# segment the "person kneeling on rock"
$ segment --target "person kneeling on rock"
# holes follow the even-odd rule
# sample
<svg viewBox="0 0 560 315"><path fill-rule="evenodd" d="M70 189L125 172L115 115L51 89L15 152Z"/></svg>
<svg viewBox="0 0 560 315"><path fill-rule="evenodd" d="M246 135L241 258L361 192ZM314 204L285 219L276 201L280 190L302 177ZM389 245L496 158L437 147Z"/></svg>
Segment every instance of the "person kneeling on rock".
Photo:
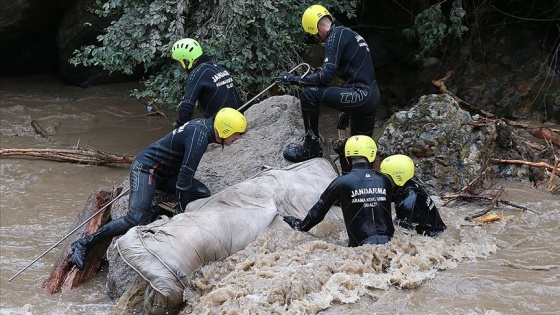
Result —
<svg viewBox="0 0 560 315"><path fill-rule="evenodd" d="M393 191L393 185L389 177L374 170L372 164L376 157L377 149L375 141L367 135L357 135L349 138L345 145L345 156L351 164L352 168L348 173L340 176L333 180L321 195L319 200L309 211L303 221L292 216L285 216L283 220L294 229L300 231L308 231L323 220L332 205L339 201L343 214L346 228L349 239L348 246L355 247L366 244L383 244L390 241L394 233L394 226L392 220L391 206Z"/></svg>
<svg viewBox="0 0 560 315"><path fill-rule="evenodd" d="M243 114L232 108L224 107L213 117L191 120L142 150L135 158L132 164L130 174L130 183L129 208L127 214L102 226L96 233L88 235L72 243L72 261L81 270L85 269L87 251L93 246L113 237L123 235L132 227L149 223L153 220L152 201L156 190L177 194L176 213L182 213L189 202L197 199L209 197L212 193L204 184L193 177L209 143L216 143L228 146L241 137L246 130L247 123Z"/></svg>

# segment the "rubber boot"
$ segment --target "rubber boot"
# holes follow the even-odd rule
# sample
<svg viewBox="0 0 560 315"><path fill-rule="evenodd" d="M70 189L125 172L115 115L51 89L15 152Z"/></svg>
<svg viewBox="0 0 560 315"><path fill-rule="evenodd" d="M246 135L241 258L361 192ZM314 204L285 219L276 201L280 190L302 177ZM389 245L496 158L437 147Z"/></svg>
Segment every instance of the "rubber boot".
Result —
<svg viewBox="0 0 560 315"><path fill-rule="evenodd" d="M306 135L304 142L301 144L291 144L284 150L283 155L286 160L297 163L318 157L322 157L322 149L320 143L320 139L313 135Z"/></svg>

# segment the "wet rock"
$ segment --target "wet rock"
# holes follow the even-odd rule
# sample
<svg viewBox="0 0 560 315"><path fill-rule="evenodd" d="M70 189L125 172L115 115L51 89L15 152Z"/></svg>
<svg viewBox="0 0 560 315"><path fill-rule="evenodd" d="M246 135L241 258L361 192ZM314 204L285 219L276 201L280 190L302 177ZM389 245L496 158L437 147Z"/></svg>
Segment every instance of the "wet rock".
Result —
<svg viewBox="0 0 560 315"><path fill-rule="evenodd" d="M535 182L544 179L544 170L520 165L491 163L491 158L532 161L537 161L548 156L552 156L551 152L534 150L528 144L526 139L518 134L528 133L522 129L516 129L499 120L482 120L479 115L472 116L466 111L461 109L454 99L448 95L427 95L422 97L410 110L395 113L387 122L378 140L378 156L382 158L394 154L407 154L416 162L416 175L430 187L435 194L459 191L475 179L488 167L485 178L486 182L498 179L518 180Z"/></svg>
<svg viewBox="0 0 560 315"><path fill-rule="evenodd" d="M472 128L473 119L469 113L461 109L457 103L449 95L428 95L423 97L409 110L395 113L386 124L378 142L378 154L381 158L394 154L407 154L416 162L416 175L436 191L456 191L465 186L483 171L486 163L495 150L497 133L493 124Z"/></svg>

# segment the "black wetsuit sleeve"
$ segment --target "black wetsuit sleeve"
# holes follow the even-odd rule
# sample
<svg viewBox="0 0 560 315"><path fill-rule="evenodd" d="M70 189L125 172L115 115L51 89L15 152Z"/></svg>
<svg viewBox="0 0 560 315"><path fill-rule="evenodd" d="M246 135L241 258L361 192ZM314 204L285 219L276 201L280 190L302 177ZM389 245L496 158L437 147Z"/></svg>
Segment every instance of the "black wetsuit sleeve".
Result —
<svg viewBox="0 0 560 315"><path fill-rule="evenodd" d="M205 126L201 124L189 126L190 124L186 126L193 129L189 132L185 133L186 135L184 139L184 153L177 181L176 188L182 190L189 190L193 184L194 175L203 156L208 146L209 141L208 136L208 131Z"/></svg>
<svg viewBox="0 0 560 315"><path fill-rule="evenodd" d="M179 110L177 120L177 125L179 126L191 120L195 109L196 104L205 83L204 76L204 71L201 67L197 67L188 75L184 95L181 101L178 106Z"/></svg>
<svg viewBox="0 0 560 315"><path fill-rule="evenodd" d="M319 200L315 204L308 212L308 213L302 222L301 231L308 231L323 220L326 215L334 203L339 199L339 195L340 177L338 177L330 183L330 184L321 195Z"/></svg>
<svg viewBox="0 0 560 315"><path fill-rule="evenodd" d="M335 79L340 62L340 56L345 49L346 41L342 36L344 32L341 30L333 29L327 37L327 40L325 44L325 56L321 71L306 76L300 80L302 84L328 85Z"/></svg>

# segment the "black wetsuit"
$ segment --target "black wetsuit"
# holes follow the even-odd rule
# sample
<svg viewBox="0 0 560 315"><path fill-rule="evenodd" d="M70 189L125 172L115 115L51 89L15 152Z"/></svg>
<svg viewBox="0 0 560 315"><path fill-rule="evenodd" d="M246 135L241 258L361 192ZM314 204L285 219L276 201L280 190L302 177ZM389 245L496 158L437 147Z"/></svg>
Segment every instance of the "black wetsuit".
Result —
<svg viewBox="0 0 560 315"><path fill-rule="evenodd" d="M177 127L192 119L197 100L204 117L207 118L216 114L222 107L229 107L237 109L241 106L241 100L232 78L228 71L219 65L213 62L204 54L198 60L197 64L188 74L186 86L183 98L179 105L179 111L176 123Z"/></svg>
<svg viewBox="0 0 560 315"><path fill-rule="evenodd" d="M126 215L110 222L99 229L101 238L105 239L123 234L134 226L149 223L153 218L152 200L156 190L174 194L177 190L186 191L192 200L211 196L208 188L194 177L199 163L209 144L216 142L213 125L214 117L192 120L169 133L165 136L142 150L135 158L131 167L130 178L129 208Z"/></svg>
<svg viewBox="0 0 560 315"><path fill-rule="evenodd" d="M435 204L420 183L412 178L403 185L402 189L395 193L396 223L404 228L415 229L420 234L425 234L430 236L434 236L445 230L446 226L442 220Z"/></svg>
<svg viewBox="0 0 560 315"><path fill-rule="evenodd" d="M317 224L322 221L331 207L336 201L340 202L349 239L348 246L354 247L366 244L382 244L388 242L394 234L394 229L391 212L392 193L393 194L391 181L388 177L372 169L371 163L356 163L348 174L336 177L322 194L319 200L309 211L301 225L301 231L308 231Z"/></svg>
<svg viewBox="0 0 560 315"><path fill-rule="evenodd" d="M304 88L300 96L306 133L310 128L318 137L319 106L323 104L346 113L350 114L350 126L352 135L363 135L372 136L374 128L376 109L380 96L376 80L372 58L366 41L354 31L335 22L327 33L325 45L325 55L322 70L304 77L299 82ZM336 77L345 81L341 86L329 86Z"/></svg>

